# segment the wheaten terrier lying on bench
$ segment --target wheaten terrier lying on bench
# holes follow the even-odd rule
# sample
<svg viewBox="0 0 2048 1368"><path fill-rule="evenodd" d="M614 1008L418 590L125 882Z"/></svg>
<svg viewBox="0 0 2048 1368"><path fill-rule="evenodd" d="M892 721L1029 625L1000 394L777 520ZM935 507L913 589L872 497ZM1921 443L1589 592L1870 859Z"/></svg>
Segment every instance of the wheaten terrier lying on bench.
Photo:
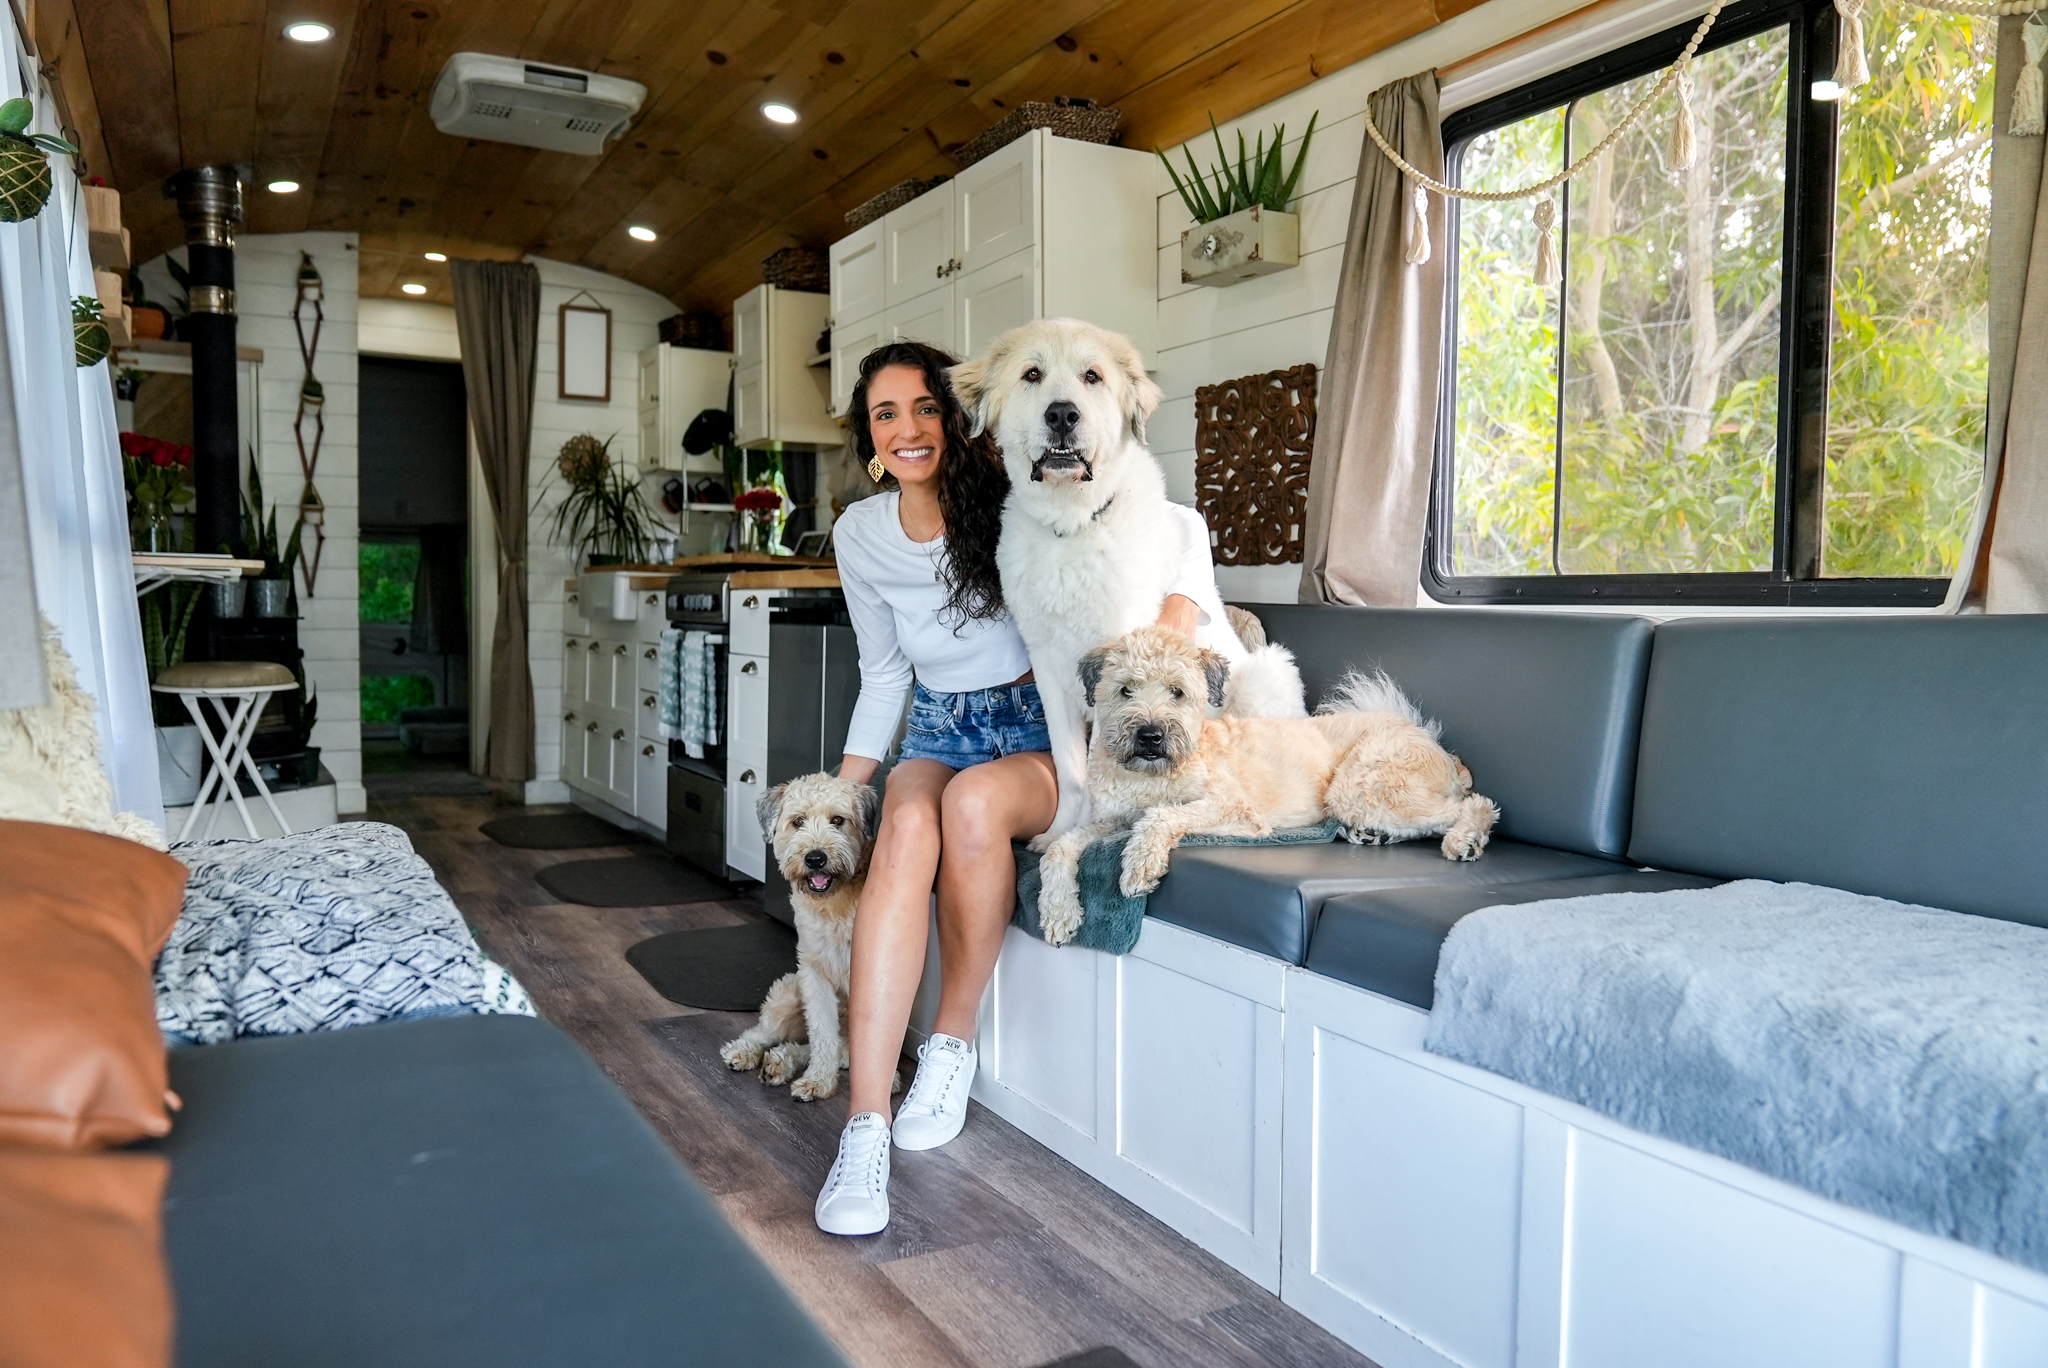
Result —
<svg viewBox="0 0 2048 1368"><path fill-rule="evenodd" d="M1437 742L1437 730L1386 676L1355 673L1339 685L1317 716L1298 719L1207 717L1229 675L1225 660L1172 630L1146 626L1083 656L1078 669L1095 718L1086 773L1093 820L1053 841L1041 861L1040 920L1046 941L1063 945L1079 928L1083 914L1076 877L1080 855L1089 843L1130 830L1121 868L1121 891L1128 897L1151 891L1165 874L1171 852L1184 836L1196 833L1255 837L1336 818L1353 842L1376 844L1440 834L1445 859L1474 860L1484 848L1498 813L1492 801L1473 793L1469 770Z"/></svg>
<svg viewBox="0 0 2048 1368"><path fill-rule="evenodd" d="M763 1083L778 1084L795 1079L790 1091L801 1102L832 1097L847 1062L843 1028L850 966L852 927L868 865L877 797L873 789L822 773L793 779L764 793L756 804L760 827L769 834L778 868L790 884L798 938L798 969L774 981L765 997L757 1024L721 1048L721 1057L735 1072L760 1068Z"/></svg>

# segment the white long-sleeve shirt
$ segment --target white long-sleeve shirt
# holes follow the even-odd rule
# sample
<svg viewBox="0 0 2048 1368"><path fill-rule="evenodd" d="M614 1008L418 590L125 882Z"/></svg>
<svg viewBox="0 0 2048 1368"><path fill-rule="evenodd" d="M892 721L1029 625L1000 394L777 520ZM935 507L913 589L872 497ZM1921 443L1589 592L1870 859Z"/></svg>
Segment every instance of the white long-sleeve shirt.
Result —
<svg viewBox="0 0 2048 1368"><path fill-rule="evenodd" d="M942 571L943 537L919 544L905 533L900 522L900 492L891 490L852 504L833 525L841 583L858 640L862 688L851 717L845 752L882 760L893 741L914 678L935 694L996 688L1019 678L1032 668L1023 640L1009 616L965 621L945 608L946 592ZM1203 622L1221 619L1223 610L1213 573L1207 524L1195 509L1177 505L1183 545L1160 549L1178 560L1180 569L1170 593L1185 595L1196 604Z"/></svg>

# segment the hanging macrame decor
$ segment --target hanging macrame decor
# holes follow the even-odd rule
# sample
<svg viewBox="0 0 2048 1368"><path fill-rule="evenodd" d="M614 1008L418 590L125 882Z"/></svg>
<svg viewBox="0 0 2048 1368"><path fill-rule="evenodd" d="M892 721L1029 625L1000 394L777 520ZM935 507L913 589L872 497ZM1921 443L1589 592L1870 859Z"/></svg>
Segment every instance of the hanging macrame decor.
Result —
<svg viewBox="0 0 2048 1368"><path fill-rule="evenodd" d="M292 315L304 368L293 429L304 482L299 511L299 570L307 597L314 596L317 573L324 548L324 504L314 484L324 435L324 389L313 373L324 319L323 281L309 253L303 252L296 279L297 293ZM307 307L310 303L311 334L307 332ZM306 440L310 423L311 445Z"/></svg>

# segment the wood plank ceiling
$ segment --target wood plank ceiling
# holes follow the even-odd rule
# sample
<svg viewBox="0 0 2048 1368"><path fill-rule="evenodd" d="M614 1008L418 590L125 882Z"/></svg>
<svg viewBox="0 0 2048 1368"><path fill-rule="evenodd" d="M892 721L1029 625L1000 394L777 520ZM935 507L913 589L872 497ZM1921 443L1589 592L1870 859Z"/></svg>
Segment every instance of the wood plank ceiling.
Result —
<svg viewBox="0 0 2048 1368"><path fill-rule="evenodd" d="M531 252L635 280L686 307L720 310L759 280L760 259L783 245L823 246L844 233L844 211L905 178L953 172L948 153L1021 101L1079 94L1122 107L1125 146L1168 146L1247 111L1475 5L1479 0L360 0L43 0L75 12L76 41L62 60L83 52L107 156L98 172L121 191L140 260L183 241L159 182L184 165L253 162L256 181L298 180L296 195L251 188L246 231L353 230L362 235L362 294L395 296L408 280L449 301L446 269L423 260L423 252L510 259ZM600 158L449 138L433 127L427 105L441 66L456 51L481 51L630 78L650 91L634 126ZM309 46L283 37L285 24L303 19L333 25L334 39ZM758 113L768 99L797 108L801 122L778 127ZM651 244L627 236L634 223L658 232Z"/></svg>

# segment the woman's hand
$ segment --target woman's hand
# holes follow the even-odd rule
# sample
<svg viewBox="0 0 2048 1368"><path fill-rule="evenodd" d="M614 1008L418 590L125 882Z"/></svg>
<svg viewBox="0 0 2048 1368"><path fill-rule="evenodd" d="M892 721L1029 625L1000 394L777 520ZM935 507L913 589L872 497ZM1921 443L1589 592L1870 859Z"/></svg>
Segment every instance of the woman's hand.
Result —
<svg viewBox="0 0 2048 1368"><path fill-rule="evenodd" d="M846 753L843 757L839 770L839 777L852 783L865 785L870 782L879 766L879 761L873 758Z"/></svg>
<svg viewBox="0 0 2048 1368"><path fill-rule="evenodd" d="M1200 611L1197 605L1192 599L1180 594L1168 595L1156 625L1171 629L1187 636L1193 637L1199 623Z"/></svg>

